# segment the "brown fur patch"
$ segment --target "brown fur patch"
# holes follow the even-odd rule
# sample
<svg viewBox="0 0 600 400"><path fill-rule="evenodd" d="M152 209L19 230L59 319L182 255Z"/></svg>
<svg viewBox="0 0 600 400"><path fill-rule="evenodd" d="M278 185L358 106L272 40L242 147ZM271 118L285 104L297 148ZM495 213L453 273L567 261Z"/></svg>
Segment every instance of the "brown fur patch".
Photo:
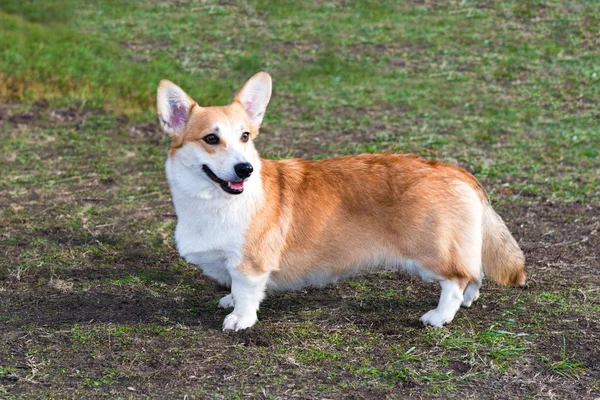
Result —
<svg viewBox="0 0 600 400"><path fill-rule="evenodd" d="M214 130L215 126L219 124L226 126L233 124L240 127L240 139L242 132L250 132L250 139L255 138L258 134L258 127L252 124L246 114L241 104L236 101L227 106L205 107L201 107L194 103L190 110L189 121L181 135L171 137L170 157L175 158L176 152L186 144L190 143L200 146L209 154L215 154L221 148L227 147L227 139ZM211 133L219 135L220 142L217 146L208 144L202 139L206 136Z"/></svg>

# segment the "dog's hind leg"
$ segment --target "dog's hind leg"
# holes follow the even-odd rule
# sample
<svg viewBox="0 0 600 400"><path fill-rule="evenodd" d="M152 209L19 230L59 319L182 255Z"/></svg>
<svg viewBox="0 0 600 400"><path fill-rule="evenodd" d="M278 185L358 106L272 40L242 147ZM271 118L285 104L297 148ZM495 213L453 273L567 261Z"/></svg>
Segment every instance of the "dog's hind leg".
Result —
<svg viewBox="0 0 600 400"><path fill-rule="evenodd" d="M419 319L423 324L435 327L440 327L446 323L451 322L456 313L459 309L463 300L463 293L466 282L446 279L439 281L442 289L439 302L437 308L426 313Z"/></svg>
<svg viewBox="0 0 600 400"><path fill-rule="evenodd" d="M461 305L462 307L469 308L475 300L476 301L479 297L479 292L482 285L483 279L484 274L482 272L479 281L471 281L467 286L463 294L463 301Z"/></svg>

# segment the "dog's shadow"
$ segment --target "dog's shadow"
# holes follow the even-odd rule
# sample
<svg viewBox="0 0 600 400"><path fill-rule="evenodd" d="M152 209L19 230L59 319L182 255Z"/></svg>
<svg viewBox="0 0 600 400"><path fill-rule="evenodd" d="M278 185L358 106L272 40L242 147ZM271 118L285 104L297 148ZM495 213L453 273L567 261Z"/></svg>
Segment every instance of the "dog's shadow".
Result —
<svg viewBox="0 0 600 400"><path fill-rule="evenodd" d="M8 290L0 296L0 313L7 322L13 321L19 325L54 326L94 322L127 325L145 323L200 325L208 329L216 329L220 327L223 311L217 309L216 302L219 296L226 294L225 290L203 278L200 273L183 275L167 269L156 269L148 270L143 268L121 269L117 278L108 274L98 284L98 269L94 275L92 282L87 289L75 284L73 289L57 287L56 281L51 280L41 285L31 285L26 289L15 291ZM70 277L63 273L60 279L64 282L71 282ZM140 273L146 278L139 283ZM181 291L181 286L188 289Z"/></svg>
<svg viewBox="0 0 600 400"><path fill-rule="evenodd" d="M165 266L158 269L131 268L119 270L120 277L137 277L142 271L147 279L141 284L122 284L118 278L114 284L93 284L86 290L62 290L50 285L31 285L27 290L7 291L0 297L0 304L5 322L13 321L16 325L60 326L91 322L127 325L143 323L182 324L216 330L220 330L223 318L231 311L217 308L219 298L229 293L228 289L219 286L209 278L203 276L201 272L181 274ZM347 283L342 282L335 285L322 288L310 288L300 291L269 294L261 306L258 319L271 322L286 321L300 322L312 319L330 326L351 323L359 325L385 328L390 321L390 313L394 316L394 325L403 323L412 326L417 322L414 316L435 305L435 298L417 301L386 299L366 300L358 297L341 295ZM94 280L98 278L99 270L95 270ZM186 287L186 291L179 291L180 287ZM104 278L112 278L108 273Z"/></svg>
<svg viewBox="0 0 600 400"><path fill-rule="evenodd" d="M20 282L13 291L10 284L6 285L7 290L0 294L0 315L6 324L44 326L60 326L92 322L125 325L149 323L174 324L179 323L204 329L220 330L223 319L231 311L217 308L218 299L229 293L228 289L219 286L198 269L190 266L182 268L177 254L173 251L168 254L148 253L133 246L120 254L111 264L99 263L61 271L59 280L68 285L61 284L52 273L34 276L27 282ZM330 326L336 326L351 323L363 326L382 327L400 324L415 325L419 315L435 306L437 293L422 297L382 297L375 286L381 283L376 277L356 278L376 289L371 293L357 296L346 281L321 288L310 288L293 292L269 293L259 312L259 320L279 323L285 321L302 322L307 320ZM395 276L393 280L382 283L401 292L407 286L423 285L411 277Z"/></svg>

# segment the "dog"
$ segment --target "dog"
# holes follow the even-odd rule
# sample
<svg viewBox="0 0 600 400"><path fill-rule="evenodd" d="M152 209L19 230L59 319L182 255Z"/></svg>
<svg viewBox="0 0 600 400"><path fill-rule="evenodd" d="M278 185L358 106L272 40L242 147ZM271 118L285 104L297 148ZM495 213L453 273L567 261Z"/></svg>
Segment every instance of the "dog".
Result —
<svg viewBox="0 0 600 400"><path fill-rule="evenodd" d="M427 160L413 154L366 154L314 161L300 159L272 160L260 159L253 142L257 136L271 96L272 84L270 74L261 71L248 80L228 106L201 107L178 86L167 80L160 81L157 92L157 106L160 126L172 139L165 168L178 220L174 239L180 255L222 285L232 288L231 293L221 299L217 306L234 309L223 321L223 330L243 330L256 324L259 306L267 291L292 290L308 286L323 286L359 272L387 269L408 271L426 280L440 282L441 294L437 307L419 318L423 324L437 328L451 321L461 306L468 307L478 298L484 274L499 284L523 285L526 278L522 251L502 220L492 208L486 192L475 176L456 166Z"/></svg>

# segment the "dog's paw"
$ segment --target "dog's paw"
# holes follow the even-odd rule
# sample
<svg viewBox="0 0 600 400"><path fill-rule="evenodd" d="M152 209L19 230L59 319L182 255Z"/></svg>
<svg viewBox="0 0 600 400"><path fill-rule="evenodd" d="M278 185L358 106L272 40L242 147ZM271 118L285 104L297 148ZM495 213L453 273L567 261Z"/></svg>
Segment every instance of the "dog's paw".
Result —
<svg viewBox="0 0 600 400"><path fill-rule="evenodd" d="M233 294L229 294L220 299L219 303L218 304L218 308L233 308L234 306L234 301L232 295Z"/></svg>
<svg viewBox="0 0 600 400"><path fill-rule="evenodd" d="M475 299L469 299L465 297L465 298L461 304L461 307L466 308L470 308L472 304Z"/></svg>
<svg viewBox="0 0 600 400"><path fill-rule="evenodd" d="M223 331L237 331L246 329L252 326L257 322L257 318L256 314L250 315L239 316L234 313L230 313L232 314L227 315L224 321L223 326Z"/></svg>
<svg viewBox="0 0 600 400"><path fill-rule="evenodd" d="M472 303L478 299L479 295L479 293L477 293L477 294L473 296L469 295L465 295L464 298L463 302L461 303L461 307L466 308L467 308L471 307Z"/></svg>
<svg viewBox="0 0 600 400"><path fill-rule="evenodd" d="M443 313L436 309L434 309L424 314L420 319L423 324L427 326L437 327L441 327L445 324L452 321L454 315L448 315Z"/></svg>
<svg viewBox="0 0 600 400"><path fill-rule="evenodd" d="M480 285L474 284L475 283L470 283L467 287L463 295L463 302L461 303L461 307L468 308L472 305L472 303L478 299L480 294L479 291Z"/></svg>

